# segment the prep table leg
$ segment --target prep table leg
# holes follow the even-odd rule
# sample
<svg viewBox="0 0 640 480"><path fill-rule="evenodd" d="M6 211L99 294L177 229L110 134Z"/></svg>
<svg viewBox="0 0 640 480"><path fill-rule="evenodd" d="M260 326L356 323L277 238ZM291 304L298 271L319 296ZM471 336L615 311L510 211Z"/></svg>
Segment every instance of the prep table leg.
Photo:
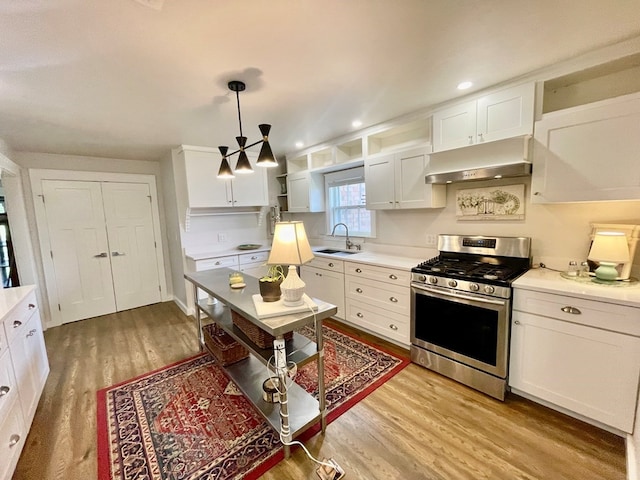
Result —
<svg viewBox="0 0 640 480"><path fill-rule="evenodd" d="M287 381L288 377L287 372L286 349L285 342L283 335L279 335L274 341L274 354L276 370L279 381L279 392L280 414L281 424L280 435L283 442L291 442L292 436L290 429L288 407ZM287 460L290 455L290 446L284 443L284 455Z"/></svg>
<svg viewBox="0 0 640 480"><path fill-rule="evenodd" d="M197 332L200 351L204 351L204 335L202 329L202 314L199 307L198 298L198 288L194 283L193 287L194 295L194 303L195 313L194 313L197 325Z"/></svg>
<svg viewBox="0 0 640 480"><path fill-rule="evenodd" d="M321 425L322 433L325 433L327 421L326 418L327 414L326 405L326 399L324 375L324 354L323 331L322 327L323 323L323 319L316 319L315 323L316 337L316 342L318 353L317 365L318 371L318 384L319 406L321 417Z"/></svg>

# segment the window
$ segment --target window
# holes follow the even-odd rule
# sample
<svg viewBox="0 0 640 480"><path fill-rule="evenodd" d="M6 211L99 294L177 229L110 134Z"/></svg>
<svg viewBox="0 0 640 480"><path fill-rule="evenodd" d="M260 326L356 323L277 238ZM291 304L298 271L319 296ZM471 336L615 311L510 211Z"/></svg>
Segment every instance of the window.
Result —
<svg viewBox="0 0 640 480"><path fill-rule="evenodd" d="M360 237L375 237L375 213L366 209L366 196L364 178L364 167L360 167L325 174L325 184L327 208L327 232L330 233L336 223L344 223L349 227L349 236ZM335 231L336 235L344 236L347 232L340 227Z"/></svg>

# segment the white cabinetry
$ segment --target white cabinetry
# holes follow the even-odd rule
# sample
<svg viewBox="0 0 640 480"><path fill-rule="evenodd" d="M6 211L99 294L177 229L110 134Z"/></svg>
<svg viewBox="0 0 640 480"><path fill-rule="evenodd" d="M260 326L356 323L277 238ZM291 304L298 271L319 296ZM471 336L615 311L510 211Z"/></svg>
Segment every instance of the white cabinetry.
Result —
<svg viewBox="0 0 640 480"><path fill-rule="evenodd" d="M628 433L632 432L638 392L638 382L640 371L640 311L636 308L594 301L562 295L525 290L516 288L514 292L509 384L513 391L542 401L546 404L584 419Z"/></svg>
<svg viewBox="0 0 640 480"><path fill-rule="evenodd" d="M238 255L239 269L242 273L258 278L267 274L268 268L266 264L269 255L269 251L260 251L262 252L248 253Z"/></svg>
<svg viewBox="0 0 640 480"><path fill-rule="evenodd" d="M188 200L186 205L190 208L242 207L255 206L265 206L269 204L267 171L263 168L256 167L257 156L252 152L246 152L255 172L248 174L238 174L231 180L218 179L217 174L221 160L221 156L217 150L203 147L193 147L183 146L177 153L184 166Z"/></svg>
<svg viewBox="0 0 640 480"><path fill-rule="evenodd" d="M306 171L287 174L287 181L288 203L288 211L292 213L307 212L321 212L325 210L324 199L324 180L322 174Z"/></svg>
<svg viewBox="0 0 640 480"><path fill-rule="evenodd" d="M384 338L407 347L410 343L410 272L396 269L352 262L345 262L346 321Z"/></svg>
<svg viewBox="0 0 640 480"><path fill-rule="evenodd" d="M403 152L370 157L365 160L366 205L368 209L399 209L422 208L440 208L445 206L446 200L446 187L442 185L425 184L425 176L428 172L430 156L428 147L421 147Z"/></svg>
<svg viewBox="0 0 640 480"><path fill-rule="evenodd" d="M545 114L536 124L533 149L534 157L532 180L532 203L542 203L593 201L607 201L640 199L640 94L632 94Z"/></svg>
<svg viewBox="0 0 640 480"><path fill-rule="evenodd" d="M530 83L498 91L473 100L460 103L435 112L433 116L433 151L437 152L524 135L530 135L533 131L535 84Z"/></svg>
<svg viewBox="0 0 640 480"><path fill-rule="evenodd" d="M345 319L345 290L344 267L344 262L340 260L336 260L320 257L316 257L310 262L300 267L301 277L306 285L305 292L311 296L335 305L337 308L336 318Z"/></svg>
<svg viewBox="0 0 640 480"><path fill-rule="evenodd" d="M0 291L2 310L2 325L0 325L0 459L0 480L10 479L26 440L49 370L49 367L34 287L16 287Z"/></svg>

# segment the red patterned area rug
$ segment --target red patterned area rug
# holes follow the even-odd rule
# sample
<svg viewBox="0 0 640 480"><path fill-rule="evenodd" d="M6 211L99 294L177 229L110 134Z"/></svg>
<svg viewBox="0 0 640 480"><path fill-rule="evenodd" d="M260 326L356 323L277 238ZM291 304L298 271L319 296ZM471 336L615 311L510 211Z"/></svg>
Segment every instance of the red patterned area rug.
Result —
<svg viewBox="0 0 640 480"><path fill-rule="evenodd" d="M212 356L202 354L98 392L98 479L103 480L171 480L256 479L283 458L283 450L278 435L228 378ZM332 421L405 367L409 361L357 340L334 328L325 326L325 377L328 409L327 420ZM317 369L314 361L299 370L295 381L317 397ZM320 430L319 422L303 433L301 439L309 438ZM311 328L298 331L310 338L315 337Z"/></svg>

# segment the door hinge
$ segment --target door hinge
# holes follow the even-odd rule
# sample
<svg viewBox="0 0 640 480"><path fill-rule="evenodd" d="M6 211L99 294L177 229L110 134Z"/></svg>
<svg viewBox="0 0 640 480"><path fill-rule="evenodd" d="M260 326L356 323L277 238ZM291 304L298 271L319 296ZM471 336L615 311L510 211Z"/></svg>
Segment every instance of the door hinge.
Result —
<svg viewBox="0 0 640 480"><path fill-rule="evenodd" d="M159 286L158 284L158 288L160 292L162 291L161 288L160 284Z"/></svg>
<svg viewBox="0 0 640 480"><path fill-rule="evenodd" d="M151 204L152 200L152 197L153 196L149 195L147 196Z"/></svg>
<svg viewBox="0 0 640 480"><path fill-rule="evenodd" d="M50 249L50 256L52 260L53 258L53 253Z"/></svg>
<svg viewBox="0 0 640 480"><path fill-rule="evenodd" d="M61 306L58 302L58 308L60 312L61 310Z"/></svg>
<svg viewBox="0 0 640 480"><path fill-rule="evenodd" d="M155 240L154 243L154 248L157 248L157 244Z"/></svg>
<svg viewBox="0 0 640 480"><path fill-rule="evenodd" d="M42 201L44 205L45 201L44 195L38 195L42 200Z"/></svg>

